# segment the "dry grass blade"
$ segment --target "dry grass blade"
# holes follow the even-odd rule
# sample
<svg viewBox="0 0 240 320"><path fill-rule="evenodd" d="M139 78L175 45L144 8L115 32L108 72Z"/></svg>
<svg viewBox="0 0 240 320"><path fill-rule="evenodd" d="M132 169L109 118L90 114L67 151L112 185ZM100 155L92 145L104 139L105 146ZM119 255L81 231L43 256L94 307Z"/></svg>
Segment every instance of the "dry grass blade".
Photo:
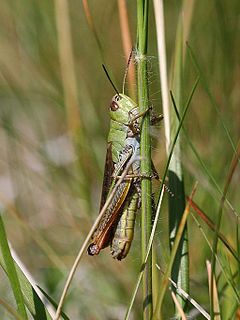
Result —
<svg viewBox="0 0 240 320"><path fill-rule="evenodd" d="M226 195L230 184L237 166L238 163L239 165L240 157L240 142L239 140L237 147L236 152L234 152L230 167L228 173L226 181L224 188L224 190L223 194Z"/></svg>
<svg viewBox="0 0 240 320"><path fill-rule="evenodd" d="M214 282L214 278L216 262L216 255L218 247L218 236L221 225L221 223L223 212L224 205L226 198L227 193L234 173L237 166L237 163L239 163L240 144L238 142L238 146L236 150L234 148L234 154L230 167L227 177L220 203L218 212L216 225L213 243L213 247L211 263L211 275L210 296L210 307L211 315L212 317L215 313L215 301ZM238 222L238 217L237 219L237 224ZM240 239L237 239L237 243L238 241Z"/></svg>
<svg viewBox="0 0 240 320"><path fill-rule="evenodd" d="M94 25L90 11L89 5L88 4L88 0L82 0L83 7L87 21L89 26L95 34L95 29Z"/></svg>
<svg viewBox="0 0 240 320"><path fill-rule="evenodd" d="M209 261L206 262L207 268L208 277L209 289L209 293L210 295L212 291L213 293L213 304L214 316L214 320L221 320L220 309L218 296L216 282L215 277L213 277L213 282L211 281L212 277L212 270L211 265ZM213 285L213 288L211 288L211 285Z"/></svg>
<svg viewBox="0 0 240 320"><path fill-rule="evenodd" d="M216 253L215 252L215 257L216 261L217 261L222 273L224 276L228 286L231 288L234 294L234 298L235 298L237 303L240 304L240 297L237 289L233 283L232 281L232 277L230 278L227 273L225 269L226 269L226 265L224 266L221 262ZM213 254L214 254L212 246L204 231L198 221L194 215L192 215L193 218L203 236L208 246L212 253Z"/></svg>
<svg viewBox="0 0 240 320"><path fill-rule="evenodd" d="M164 129L165 131L166 149L168 153L170 146L170 121L169 98L169 93L167 73L167 60L166 55L165 36L164 15L163 0L154 0L154 11L156 24L157 40L158 49L159 63L160 82L162 95L162 102L164 118Z"/></svg>
<svg viewBox="0 0 240 320"><path fill-rule="evenodd" d="M58 35L59 57L61 68L62 80L64 93L65 107L66 105L68 127L69 133L73 134L73 136L79 131L81 126L78 102L77 85L76 81L74 57L73 53L71 35L71 30L69 12L69 4L67 0L55 0L55 8L57 31Z"/></svg>
<svg viewBox="0 0 240 320"><path fill-rule="evenodd" d="M210 316L193 298L181 288L177 286L177 284L170 278L168 278L169 282L176 288L176 292L180 295L185 299L189 301L207 320L210 320ZM164 274L164 273L158 265L156 265L156 266L160 272Z"/></svg>
<svg viewBox="0 0 240 320"><path fill-rule="evenodd" d="M109 103L114 93L102 71L101 64L106 65L117 88L125 88L124 92L141 108L143 103L137 99L137 65L142 57L146 62L146 91L150 91L147 107L153 105L157 113L164 113L164 121L149 129L152 158L158 173L170 190L162 202L156 230L152 231L155 212L154 208L148 235L155 234L151 250L151 239L146 241L147 252L141 256L141 218L138 214L131 251L127 258L120 263L112 258L104 249L99 256L90 259L85 251L67 292L60 319L123 319L130 302L132 308L129 318L143 319L142 273L148 268L152 271L152 305L155 310L171 254L169 231L171 224L168 213L170 195L183 214L194 181L199 181L197 195L190 202L190 215L187 220L189 233L188 250L190 265L188 279L190 283L189 290L171 273L167 279L167 286L162 306L162 319L178 319L185 316L189 319L215 319L211 311L205 261L214 256L217 264L211 264L211 277L216 284L222 319L240 319L240 199L238 192L240 165L239 58L239 22L240 0L207 1L185 0L179 1L149 0L149 22L144 37L148 39L148 51L145 56L138 54L139 33L136 26L138 18L137 7L139 3L148 3L144 0L130 1L55 0L51 1L0 1L0 106L0 198L7 238L19 255L18 260L11 249L24 297L28 318L53 319L65 284L77 255L99 212L98 208L101 189L109 123ZM179 164L184 175L184 196L170 185L167 149L171 149L173 137L170 132L174 127L174 114L169 89L173 92L180 118L175 124L175 131L182 116L185 102L197 76L200 81L178 136L181 152ZM0 252L2 271L0 311L0 319L15 319L9 308L18 311L11 288L11 280L4 267ZM154 195L157 208L162 186L161 181L152 180L152 193L144 191L145 195ZM28 269L33 275L46 300L40 301L34 281L27 274ZM186 304L177 309L170 294L172 289L176 298L184 300ZM130 68L124 68L133 46L133 53ZM134 303L130 301L139 275L141 281L134 294ZM53 315L48 312L46 299L54 308ZM185 199L185 204L180 207L176 199ZM177 225L182 219L177 210L172 210L179 219ZM174 146L175 153L170 161L175 160L178 146ZM19 267L19 258L27 268ZM160 265L164 272L159 272L155 265ZM145 10L141 5L140 14Z"/></svg>
<svg viewBox="0 0 240 320"><path fill-rule="evenodd" d="M171 292L172 298L176 308L178 311L179 315L180 315L182 320L187 320L187 318L177 298L174 292L172 290Z"/></svg>
<svg viewBox="0 0 240 320"><path fill-rule="evenodd" d="M209 227L214 231L216 230L216 227L213 221L202 211L194 201L187 196L186 198L189 202L191 206L194 210ZM222 233L218 231L218 236L219 238L226 247L231 253L238 262L240 262L240 260L238 256L236 251L233 248L226 238Z"/></svg>
<svg viewBox="0 0 240 320"><path fill-rule="evenodd" d="M234 320L239 320L240 318L240 309L239 307L236 313L236 319Z"/></svg>
<svg viewBox="0 0 240 320"><path fill-rule="evenodd" d="M65 284L60 300L54 319L57 320L59 319L65 298L70 285L77 268L90 240L95 230L104 214L108 207L119 185L120 185L124 178L127 174L129 169L132 164L136 159L133 159L133 161L129 161L125 169L117 182L108 198L93 225L85 239L84 243L80 249L78 254L75 260Z"/></svg>
<svg viewBox="0 0 240 320"><path fill-rule="evenodd" d="M169 263L168 264L167 269L163 277L162 282L162 286L158 299L156 309L154 313L155 318L157 319L160 314L160 320L161 318L161 310L163 301L168 284L168 277L169 279L171 273L172 267L178 247L185 225L187 221L187 218L189 214L190 210L190 206L189 201L186 205L185 209L180 222L172 249ZM196 190L196 185L195 185L192 191L190 198L192 198Z"/></svg>

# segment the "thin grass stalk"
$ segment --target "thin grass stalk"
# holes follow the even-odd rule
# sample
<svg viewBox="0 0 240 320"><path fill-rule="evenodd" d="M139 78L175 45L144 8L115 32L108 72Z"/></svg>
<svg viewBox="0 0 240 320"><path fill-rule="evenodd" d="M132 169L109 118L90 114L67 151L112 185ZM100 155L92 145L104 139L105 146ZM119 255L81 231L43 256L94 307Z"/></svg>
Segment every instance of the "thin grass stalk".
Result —
<svg viewBox="0 0 240 320"><path fill-rule="evenodd" d="M55 0L55 10L57 31L58 37L59 59L60 62L62 79L64 95L66 110L67 110L67 120L69 133L73 134L73 138L79 131L81 126L78 102L77 87L76 77L75 73L73 49L72 48L71 31L69 13L69 4L67 0Z"/></svg>
<svg viewBox="0 0 240 320"><path fill-rule="evenodd" d="M17 271L20 283L23 288L23 293L25 297L25 301L27 301L26 296L27 296L26 291L26 283L25 285L26 281L28 284L27 286L31 286L31 287L35 292L35 293L38 297L38 303L43 305L42 310L44 309L47 311L44 311L44 315L48 312L52 319L55 313L55 309L52 302L47 299L39 285L37 283L36 279L34 279L32 275L21 260L15 251L10 243L9 244L9 245L12 257L15 264L15 267ZM32 291L29 295L28 300L32 295L33 297L33 295ZM23 281L23 276L24 278L25 281ZM28 307L28 303L26 303L27 305Z"/></svg>
<svg viewBox="0 0 240 320"><path fill-rule="evenodd" d="M167 67L166 46L165 37L164 14L163 0L154 0L154 8L156 27L157 38L158 52L159 68L160 80L161 92L162 104L164 119L164 124L166 151L169 155L170 143L170 119L169 96L169 90L168 86Z"/></svg>
<svg viewBox="0 0 240 320"><path fill-rule="evenodd" d="M142 113L148 109L148 94L147 71L147 49L148 27L148 10L149 0L137 0L137 24L138 42L136 55L138 79L138 104ZM141 243L142 263L146 255L147 246L148 244L152 226L152 188L150 179L143 179L141 184L142 192L141 191L142 199L141 228L142 233L141 236ZM150 122L149 113L143 118L141 132L141 174L151 176L151 145L149 133ZM142 282L143 286L143 320L151 319L153 310L152 309L152 258L150 254L146 264Z"/></svg>
<svg viewBox="0 0 240 320"><path fill-rule="evenodd" d="M2 218L2 212L0 212L0 254L1 252L0 258L2 262L4 268L8 276L11 286L14 297L17 305L17 309L19 314L22 318L23 319L28 319L28 318L25 306L23 294L22 290L16 269L9 247L6 233Z"/></svg>
<svg viewBox="0 0 240 320"><path fill-rule="evenodd" d="M227 287L231 289L233 293L234 297L234 298L237 302L239 306L240 304L240 296L232 280L236 275L236 274L230 277L232 278L230 278L226 270L227 269L229 270L228 266L224 265L223 264L216 254L215 253L215 257L222 274L223 274L226 280L226 283L223 288L225 287L225 289L222 289L221 293L221 296L225 295L223 294ZM203 229L201 225L198 221L196 217L192 214L192 218L193 218L195 222L203 236L211 252L213 252L213 248Z"/></svg>
<svg viewBox="0 0 240 320"><path fill-rule="evenodd" d="M54 319L54 320L58 320L60 318L61 312L64 302L66 296L71 283L73 279L75 273L84 253L86 252L87 245L88 245L90 240L100 221L108 207L117 189L123 180L127 173L130 167L134 160L131 162L130 160L129 162L122 174L120 178L117 182L113 189L112 189L110 194L94 223L91 228L84 241L73 264L65 284L56 312Z"/></svg>
<svg viewBox="0 0 240 320"><path fill-rule="evenodd" d="M181 241L184 230L190 210L190 205L188 202L182 216L179 224L179 228L177 230L177 234L176 234L174 243L172 249L171 253L170 260L167 266L167 269L163 277L162 283L162 287L158 298L158 302L154 315L154 319L163 319L162 316L162 310L161 310L165 293L167 289L168 285L168 279L170 275L178 250L179 246L181 243ZM195 189L194 188L191 197L192 197L195 191Z"/></svg>
<svg viewBox="0 0 240 320"><path fill-rule="evenodd" d="M214 177L209 170L206 165L201 158L198 152L194 146L194 145L190 139L188 134L186 128L183 126L182 130L185 136L185 140L189 145L193 153L200 164L203 170L207 176L212 185L217 191L217 193L215 195L216 198L218 194L221 196L219 199L223 196L223 192L217 182ZM224 203L225 207L228 207L234 214L237 218L239 215L238 213L227 198L225 198L225 202ZM179 110L175 109L176 114L178 115L178 111ZM180 119L180 116L177 117ZM211 190L214 191L214 189Z"/></svg>
<svg viewBox="0 0 240 320"><path fill-rule="evenodd" d="M237 275L235 275L230 279L226 271L226 265L223 265L221 261L218 257L216 253L215 255L216 261L217 261L220 268L221 272L224 276L226 280L226 284L224 285L225 289L223 289L222 288L221 296L223 296L223 294L224 290L226 290L227 287L231 289L237 302L239 306L240 304L240 297L238 292L236 288L233 283L232 278L233 278ZM210 241L207 237L202 227L195 216L192 213L192 218L193 218L195 222L203 236L211 252L213 252L213 248L211 244L210 245ZM213 319L213 317L210 318ZM228 318L231 319L231 318L232 317Z"/></svg>
<svg viewBox="0 0 240 320"><path fill-rule="evenodd" d="M183 25L183 63L185 63L186 53L185 55L186 51L187 48L185 44L188 40L189 35L191 30L191 26L193 14L194 12L195 0L190 0L192 1L186 0L184 0L182 6L182 13L183 17L182 21Z"/></svg>
<svg viewBox="0 0 240 320"><path fill-rule="evenodd" d="M215 277L213 274L210 262L207 260L206 264L207 268L208 278L209 292L210 296L210 300L213 299L213 305L214 315L211 315L211 319L217 320L221 320L221 317L220 308L218 295L216 282ZM212 294L212 299L211 297Z"/></svg>
<svg viewBox="0 0 240 320"><path fill-rule="evenodd" d="M154 0L154 4L156 25L158 48L160 80L162 93L162 99L165 129L166 151L169 156L169 146L175 134L179 122L173 110L171 112L169 105L169 95L167 73L167 66L165 38L164 17L164 9L162 0ZM181 164L180 145L180 140L178 140L175 147L169 169L169 187L175 196L176 197L169 197L169 224L170 246L172 248L175 238L178 226L185 208L185 196ZM187 243L187 226L186 226L182 236L181 242L178 249L172 271L172 278L184 291L188 292L189 284L188 266ZM178 106L182 105L181 97L182 91L183 50L182 45L183 33L181 20L181 16L179 19L178 28L176 39L175 56L172 81L172 88ZM182 308L185 308L185 300L178 296Z"/></svg>
<svg viewBox="0 0 240 320"><path fill-rule="evenodd" d="M7 302L0 298L0 304L3 308L4 309L9 313L12 317L13 318L17 320L23 320L23 318L18 314L17 313Z"/></svg>
<svg viewBox="0 0 240 320"><path fill-rule="evenodd" d="M105 65L105 60L104 58L102 45L100 40L98 36L97 30L96 30L92 16L90 10L88 3L88 0L82 0L83 9L89 26L93 33L94 37L96 41L97 46L99 50L99 53L101 57L101 59L104 65Z"/></svg>
<svg viewBox="0 0 240 320"><path fill-rule="evenodd" d="M9 204L8 200L6 199L2 193L0 193L0 201L3 205L7 213L8 214L12 215L16 220L18 224L22 229L24 233L28 234L31 238L36 244L39 247L58 270L60 272L64 275L67 269L67 268L63 261L59 258L57 254L51 247L48 242L29 225L26 220L24 220L23 216L16 208L13 204Z"/></svg>
<svg viewBox="0 0 240 320"><path fill-rule="evenodd" d="M211 274L210 295L210 313L211 317L214 317L215 313L218 312L218 308L216 311L216 308L214 298L214 281L216 262L216 256L218 248L218 235L221 225L224 204L229 187L235 170L237 165L238 155L239 149L237 146L236 153L234 153L234 154L227 178L224 188L222 197L220 203L219 211L218 211L216 227L214 237L213 244L213 248L211 262L212 271Z"/></svg>
<svg viewBox="0 0 240 320"><path fill-rule="evenodd" d="M175 307L175 309L177 309L179 314L180 314L182 320L187 320L187 318L179 302L179 300L174 292L172 291L171 293L172 297Z"/></svg>
<svg viewBox="0 0 240 320"><path fill-rule="evenodd" d="M69 135L72 140L75 151L78 156L87 152L87 140L89 144L89 141L86 137L86 130L81 121L80 109L78 97L78 90L73 48L72 40L71 25L69 9L70 2L66 0L55 0L55 13L58 42L58 49L63 91L65 110L66 108L66 117L67 127ZM91 212L91 200L90 195L91 193L88 178L86 175L86 169L84 161L75 161L75 170L79 175L79 189L83 198L85 198L87 206L85 210Z"/></svg>
<svg viewBox="0 0 240 320"><path fill-rule="evenodd" d="M169 187L175 196L173 197L169 197L169 230L170 248L172 249L179 226L185 207L185 198L184 183L181 160L181 135L176 144L169 168ZM172 270L171 277L174 282L186 292L189 292L189 264L187 227L186 223L176 255ZM176 37L175 48L175 54L172 72L171 86L174 93L175 101L177 106L182 106L183 64L183 39L182 16L180 12ZM170 136L172 140L175 135L175 132L178 126L179 121L173 108L171 108L170 113L171 121ZM182 309L186 309L186 301L181 296L177 295L177 297ZM176 316L180 317L178 310L176 307Z"/></svg>
<svg viewBox="0 0 240 320"><path fill-rule="evenodd" d="M211 262L212 272L211 271L210 292L210 311L211 319L215 319L215 313L217 313L215 302L214 297L214 282L216 263L216 257L218 249L218 234L220 230L223 213L223 208L230 180L228 180L226 185L224 189L222 198L220 202L220 206L218 211L217 218L215 233L214 232L213 246Z"/></svg>
<svg viewBox="0 0 240 320"><path fill-rule="evenodd" d="M199 217L205 222L212 231L215 231L216 227L213 221L199 208L195 202L191 200L190 205L191 203L191 206ZM220 240L231 254L236 260L239 264L240 262L240 257L239 255L228 241L226 237L220 232L218 232L218 237ZM186 196L187 200L189 200L189 198L190 197Z"/></svg>
<svg viewBox="0 0 240 320"><path fill-rule="evenodd" d="M156 213L153 224L146 252L146 256L144 258L143 264L139 273L137 281L132 295L130 303L128 309L126 313L125 320L129 320L130 319L130 315L139 287L141 283L148 258L150 254L153 242L153 239L156 232L157 224L159 219L160 211L162 204L164 192L164 190L163 181L161 184L160 191L160 195L158 200L158 204L156 209ZM165 176L166 178L166 174L165 172Z"/></svg>
<svg viewBox="0 0 240 320"><path fill-rule="evenodd" d="M52 320L53 316L49 313L47 309L48 309L49 302L45 303L42 302L39 295L38 294L40 287L39 287L38 291L35 291L36 283L36 281L33 287L31 283L28 278L24 273L24 271L22 271L21 266L20 268L15 260L14 263L17 273L22 290L24 297L25 304L33 317L35 316L36 319L41 319ZM5 264L3 260L3 258L0 254L0 264L5 271L6 272L5 268Z"/></svg>
<svg viewBox="0 0 240 320"><path fill-rule="evenodd" d="M140 284L149 254L152 246L153 240L156 231L158 220L159 222L160 209L161 209L164 190L164 182L166 178L169 166L173 152L179 133L181 129L187 112L190 105L191 100L196 88L198 81L199 80L197 80L190 95L185 108L183 114L182 118L179 121L179 126L176 132L176 136L174 137L173 142L170 148L169 155L163 175L162 180L160 187L160 194L157 202L156 211L149 241L146 253L144 260L143 266L140 271L137 281L131 300L125 319L125 320L129 320L130 313ZM160 310L161 309L161 305L159 303L159 298L157 301L158 307L157 305L156 310Z"/></svg>
<svg viewBox="0 0 240 320"><path fill-rule="evenodd" d="M187 102L181 119L179 122L179 125L176 131L175 137L174 137L172 145L170 149L169 156L167 162L167 166L166 166L168 169L174 152L174 148L177 142L177 139L184 120L189 106L196 88L198 83L198 78L194 85ZM154 312L154 319L162 319L162 313L161 313L164 295L165 295L166 287L166 283L167 277L166 279L164 275L164 279L162 280L163 286L160 291L157 303L156 309ZM170 259L175 259L175 249L177 253L178 245L177 238L178 236L182 237L182 234L184 230L180 228L185 228L185 223L183 223L184 220L182 215L181 222L179 225L172 250ZM168 268L169 276L172 269L172 262L170 260L168 264ZM163 177L163 181L165 181L166 176L166 172ZM185 215L186 209L186 208L185 208L184 213ZM173 102L174 104L174 100L173 98Z"/></svg>
<svg viewBox="0 0 240 320"><path fill-rule="evenodd" d="M240 219L238 216L236 223L237 221L236 226L236 237L237 249L238 257L240 257ZM237 282L238 284L237 289L239 293L240 291L240 262L238 262L237 275ZM236 313L239 306L236 303ZM238 147L240 146L239 144Z"/></svg>
<svg viewBox="0 0 240 320"><path fill-rule="evenodd" d="M122 41L122 45L123 47L126 64L128 63L129 55L133 47L133 45L130 30L128 15L127 9L126 0L118 0L118 7L120 24ZM128 81L129 95L135 102L136 100L135 79L135 65L130 63L127 76Z"/></svg>
<svg viewBox="0 0 240 320"><path fill-rule="evenodd" d="M161 278L159 272L156 267L156 266L158 263L158 258L157 254L158 250L157 244L159 243L153 242L152 251L152 287L153 305L153 310L157 309L156 308L159 289L161 285Z"/></svg>
<svg viewBox="0 0 240 320"><path fill-rule="evenodd" d="M210 316L201 306L201 305L188 294L183 290L181 288L177 287L176 283L170 278L168 278L169 282L176 288L178 294L180 294L182 296L192 304L206 319L210 320ZM157 266L157 267L162 274L164 275L164 273L158 265Z"/></svg>
<svg viewBox="0 0 240 320"><path fill-rule="evenodd" d="M237 148L231 136L231 134L225 123L223 116L221 112L221 109L215 98L212 94L210 90L210 87L206 78L196 57L194 52L189 44L187 44L188 51L190 55L192 61L199 75L201 83L204 89L208 96L210 101L216 112L218 116L218 118L224 130L226 136L230 144L232 149L237 156ZM238 157L238 163L240 163L240 157Z"/></svg>

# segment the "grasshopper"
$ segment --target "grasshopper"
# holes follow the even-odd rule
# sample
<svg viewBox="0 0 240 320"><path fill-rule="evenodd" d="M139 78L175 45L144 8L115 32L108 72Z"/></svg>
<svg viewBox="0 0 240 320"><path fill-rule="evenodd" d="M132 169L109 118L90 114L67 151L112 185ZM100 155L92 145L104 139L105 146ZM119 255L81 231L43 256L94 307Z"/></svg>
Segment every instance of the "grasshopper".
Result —
<svg viewBox="0 0 240 320"><path fill-rule="evenodd" d="M108 144L106 157L100 209L101 210L117 179L122 173L128 164L131 163L128 170L127 175L120 184L93 235L91 243L88 248L88 255L97 255L104 248L110 245L112 257L120 260L126 257L130 249L133 236L136 213L141 204L140 189L140 133L141 123L140 118L144 116L148 110L141 114L138 106L131 98L124 94L119 94L107 73L109 79L117 93L111 100L109 111L110 115L110 129L108 137Z"/></svg>
<svg viewBox="0 0 240 320"><path fill-rule="evenodd" d="M113 98L110 105L110 129L108 137L108 143L102 192L100 211L103 206L117 178L123 171L129 161L133 161L127 174L132 177L127 177L122 181L99 224L93 236L92 242L88 248L88 254L93 255L98 254L100 250L106 247L110 244L113 257L119 260L123 259L129 251L133 235L136 210L139 206L140 200L140 191L139 180L140 164L139 160L140 148L140 123L139 118L140 116L139 109L134 101L124 94L116 94Z"/></svg>

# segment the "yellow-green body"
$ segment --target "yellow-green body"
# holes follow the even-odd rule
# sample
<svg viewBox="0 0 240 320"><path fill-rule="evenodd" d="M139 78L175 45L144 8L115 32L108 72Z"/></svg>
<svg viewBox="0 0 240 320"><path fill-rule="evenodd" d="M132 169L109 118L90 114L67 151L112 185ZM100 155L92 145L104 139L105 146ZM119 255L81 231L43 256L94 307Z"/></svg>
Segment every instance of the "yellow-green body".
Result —
<svg viewBox="0 0 240 320"><path fill-rule="evenodd" d="M111 252L113 257L119 260L125 258L130 248L133 237L135 219L137 208L139 204L139 173L140 167L139 152L140 127L139 110L135 102L127 96L123 94L118 94L113 97L110 106L110 128L108 138L108 145L103 185L101 204L100 209L101 209L120 175L129 162L131 162L128 173L132 178L127 177L122 181L99 224L93 236L93 240L88 249L88 253L91 255L99 254L100 250L109 245L111 246Z"/></svg>

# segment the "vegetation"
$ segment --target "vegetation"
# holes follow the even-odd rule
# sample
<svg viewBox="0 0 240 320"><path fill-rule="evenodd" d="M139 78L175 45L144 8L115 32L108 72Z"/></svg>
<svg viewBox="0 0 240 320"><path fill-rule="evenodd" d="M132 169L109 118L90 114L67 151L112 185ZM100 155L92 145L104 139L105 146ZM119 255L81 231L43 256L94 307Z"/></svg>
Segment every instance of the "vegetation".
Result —
<svg viewBox="0 0 240 320"><path fill-rule="evenodd" d="M131 252L121 262L113 260L107 247L96 257L83 255L70 284L63 306L65 319L124 319L126 314L132 319L199 319L238 319L240 315L240 265L239 216L240 201L238 195L240 142L239 89L239 24L240 4L238 0L200 1L165 1L162 8L162 1L106 1L72 1L62 0L48 1L13 0L0 3L0 161L0 263L1 267L0 302L0 319L53 319L69 273L81 247L98 214L105 157L109 118L108 107L114 91L102 69L105 64L116 87L121 91L128 58L134 45L134 58L129 68L125 92L141 105L141 111L153 105L153 114L164 114L164 121L149 129L149 115L144 119L142 138L142 173L150 171L150 155L162 181L143 179L142 184L143 211L138 215ZM156 213L152 212L151 192L154 194ZM162 191L167 188L162 201Z"/></svg>

